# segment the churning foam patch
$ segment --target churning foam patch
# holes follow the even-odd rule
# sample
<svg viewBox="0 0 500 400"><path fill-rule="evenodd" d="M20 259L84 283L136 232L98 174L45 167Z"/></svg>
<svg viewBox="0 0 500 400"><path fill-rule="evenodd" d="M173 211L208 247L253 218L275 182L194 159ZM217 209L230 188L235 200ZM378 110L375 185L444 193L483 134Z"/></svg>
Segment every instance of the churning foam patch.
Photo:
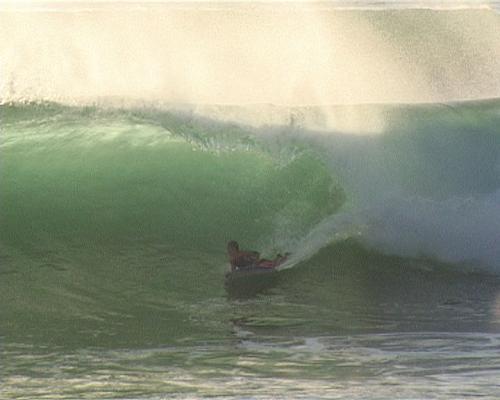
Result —
<svg viewBox="0 0 500 400"><path fill-rule="evenodd" d="M463 198L453 198L439 201L421 198L392 198L368 211L366 228L362 234L362 239L371 246L389 253L412 257L429 257L453 263L462 263L474 266L490 268L500 272L500 248L499 244L500 220L500 189L492 194Z"/></svg>
<svg viewBox="0 0 500 400"><path fill-rule="evenodd" d="M328 217L310 231L308 235L292 245L296 250L282 269L291 268L315 255L321 248L349 238L355 238L369 247L386 254L412 258L421 258L432 259L496 272L500 272L500 248L498 244L498 232L500 232L500 190L489 195L477 198L460 199L456 198L443 201L435 201L419 198L393 198L369 209L344 212Z"/></svg>

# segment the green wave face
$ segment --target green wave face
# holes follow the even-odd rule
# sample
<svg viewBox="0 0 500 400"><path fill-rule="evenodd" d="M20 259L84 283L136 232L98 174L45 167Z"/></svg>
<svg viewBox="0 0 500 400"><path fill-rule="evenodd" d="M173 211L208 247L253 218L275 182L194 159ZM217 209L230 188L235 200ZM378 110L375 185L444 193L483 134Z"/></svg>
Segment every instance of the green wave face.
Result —
<svg viewBox="0 0 500 400"><path fill-rule="evenodd" d="M102 244L107 242L156 240L168 243L173 247L219 251L229 239L242 240L249 245L270 248L275 240L281 245L302 234L325 216L335 211L343 202L342 193L320 160L310 154L282 148L279 157L248 139L243 131L230 143L219 143L226 127L209 128L209 132L168 115L154 121L124 112L107 113L85 110L58 109L54 106L34 110L29 107L7 107L2 112L7 123L3 133L1 211L2 225L1 234L2 242L10 244L58 240L80 243Z"/></svg>
<svg viewBox="0 0 500 400"><path fill-rule="evenodd" d="M200 305L214 298L225 299L223 277L227 267L225 249L227 240L238 240L242 246L258 250L272 257L276 251L285 251L315 224L342 205L345 197L321 160L306 151L284 146L276 152L266 149L246 132L226 125L200 124L164 113L147 114L89 109L77 109L46 105L42 106L5 106L1 109L4 126L2 136L0 184L0 253L1 257L0 282L0 317L5 323L4 335L72 346L90 345L94 343L133 346L138 343L168 343L205 336L208 330L216 337L226 334L219 315ZM221 322L221 327L186 319L194 306L199 317ZM121 328L123 321L129 321L126 332Z"/></svg>

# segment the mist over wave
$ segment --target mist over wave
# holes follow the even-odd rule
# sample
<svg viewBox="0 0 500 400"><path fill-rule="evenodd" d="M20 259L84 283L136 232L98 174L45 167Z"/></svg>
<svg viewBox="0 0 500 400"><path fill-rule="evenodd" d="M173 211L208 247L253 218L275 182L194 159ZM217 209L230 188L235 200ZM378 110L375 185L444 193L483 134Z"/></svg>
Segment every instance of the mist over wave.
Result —
<svg viewBox="0 0 500 400"><path fill-rule="evenodd" d="M3 7L0 11L0 97L2 101L39 99L72 102L92 101L99 97L135 98L198 104L240 104L259 103L323 105L327 104L433 102L500 97L500 15L490 8L478 8L445 10L413 9L341 10L336 3L295 4L277 3L218 3L207 5L184 3L170 4L103 4L81 3L77 4L56 4L51 7Z"/></svg>

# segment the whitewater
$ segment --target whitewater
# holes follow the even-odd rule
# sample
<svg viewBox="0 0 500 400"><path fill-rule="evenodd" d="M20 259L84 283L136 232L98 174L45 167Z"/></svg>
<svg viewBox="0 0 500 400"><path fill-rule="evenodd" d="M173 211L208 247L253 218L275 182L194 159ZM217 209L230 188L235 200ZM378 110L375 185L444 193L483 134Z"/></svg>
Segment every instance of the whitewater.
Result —
<svg viewBox="0 0 500 400"><path fill-rule="evenodd" d="M8 399L73 398L165 399L169 398L286 399L417 399L497 398L500 387L500 18L497 2L340 2L247 3L195 2L110 3L60 2L4 3L0 7L0 397ZM224 247L230 239L269 258L286 251L292 254L276 275L228 284L224 277L229 267Z"/></svg>

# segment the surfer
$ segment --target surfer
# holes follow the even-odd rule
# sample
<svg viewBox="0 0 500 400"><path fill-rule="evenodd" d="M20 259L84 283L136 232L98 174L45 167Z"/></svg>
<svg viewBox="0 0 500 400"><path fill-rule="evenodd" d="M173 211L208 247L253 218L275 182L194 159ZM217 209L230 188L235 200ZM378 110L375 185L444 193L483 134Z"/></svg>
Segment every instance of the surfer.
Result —
<svg viewBox="0 0 500 400"><path fill-rule="evenodd" d="M265 259L260 258L260 254L255 251L243 251L239 249L239 244L235 241L230 241L227 245L227 250L232 271L237 270L243 268L273 268L283 263L287 258L288 254L285 254L285 256L278 254L273 260Z"/></svg>

